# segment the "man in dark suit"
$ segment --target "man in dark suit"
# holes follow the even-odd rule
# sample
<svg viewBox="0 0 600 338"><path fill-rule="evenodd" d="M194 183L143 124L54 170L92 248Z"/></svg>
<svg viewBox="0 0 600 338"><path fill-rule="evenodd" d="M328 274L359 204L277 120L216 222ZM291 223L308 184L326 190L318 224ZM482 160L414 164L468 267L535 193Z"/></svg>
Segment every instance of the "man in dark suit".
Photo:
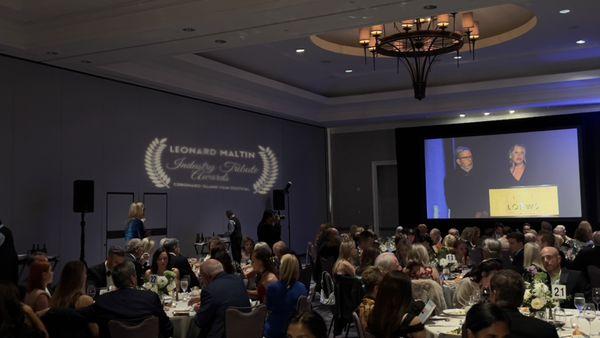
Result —
<svg viewBox="0 0 600 338"><path fill-rule="evenodd" d="M274 214L272 210L266 210L263 212L263 216L257 228L257 233L258 241L267 243L272 249L273 244L280 240L281 240L281 229L280 218Z"/></svg>
<svg viewBox="0 0 600 338"><path fill-rule="evenodd" d="M542 249L541 254L544 268L549 276L550 284L561 284L566 286L566 292L567 296L574 296L575 293L583 293L588 299L591 295L591 291L589 283L580 271L570 270L561 267L561 263L562 259L558 251L555 247L546 247ZM574 307L573 298L569 300L561 302L561 306L573 308Z"/></svg>
<svg viewBox="0 0 600 338"><path fill-rule="evenodd" d="M226 216L228 220L228 231L230 238L231 253L234 261L240 263L241 259L242 235L241 227L241 223L235 214L230 210L226 210Z"/></svg>
<svg viewBox="0 0 600 338"><path fill-rule="evenodd" d="M127 243L125 259L133 263L135 267L137 278L137 282L139 286L143 284L145 270L141 263L141 257L144 252L144 246L142 240L138 238L133 238Z"/></svg>
<svg viewBox="0 0 600 338"><path fill-rule="evenodd" d="M11 230L3 224L1 220L0 221L0 281L8 281L16 286L18 282L18 256L14 244L13 236Z"/></svg>
<svg viewBox="0 0 600 338"><path fill-rule="evenodd" d="M536 318L524 316L518 311L518 307L522 305L525 288L523 279L516 271L507 269L499 271L492 276L490 283L491 294L490 301L503 309L506 313L510 320L510 333L509 337L514 338L536 337L553 338L558 338L558 334L554 326L542 320Z"/></svg>
<svg viewBox="0 0 600 338"><path fill-rule="evenodd" d="M511 254L512 262L512 268L519 273L522 274L524 273L524 235L517 232L513 232L509 234L508 233L507 237L509 244L509 249Z"/></svg>
<svg viewBox="0 0 600 338"><path fill-rule="evenodd" d="M174 238L170 238L165 240L163 246L170 256L170 264L169 269L176 268L178 269L180 274L180 278L183 278L184 276L188 276L189 284L190 289L196 286L199 286L199 282L197 276L193 271L187 257L181 255L181 251L178 239Z"/></svg>
<svg viewBox="0 0 600 338"><path fill-rule="evenodd" d="M164 310L158 295L149 291L136 290L137 280L134 263L127 261L113 267L112 272L112 279L117 290L103 294L96 299L95 303L88 307L80 310L80 313L90 321L98 324L100 331L100 337L110 337L108 326L109 320L116 320L130 325L134 325L138 324L147 318L153 316L157 317L159 321L159 329L160 337L171 337L173 333L173 327Z"/></svg>
<svg viewBox="0 0 600 338"><path fill-rule="evenodd" d="M97 289L101 288L105 288L113 285L111 274L112 274L111 270L116 266L123 263L125 260L125 251L118 247L114 246L110 247L106 261L92 267L88 268L87 275L87 281L88 285L93 285Z"/></svg>
<svg viewBox="0 0 600 338"><path fill-rule="evenodd" d="M195 318L195 322L201 330L200 337L215 338L225 338L225 310L229 307L250 307L250 304L246 289L241 279L237 276L225 273L221 263L213 259L210 259L202 264L201 270L202 278L208 285L202 289L200 301L200 307Z"/></svg>

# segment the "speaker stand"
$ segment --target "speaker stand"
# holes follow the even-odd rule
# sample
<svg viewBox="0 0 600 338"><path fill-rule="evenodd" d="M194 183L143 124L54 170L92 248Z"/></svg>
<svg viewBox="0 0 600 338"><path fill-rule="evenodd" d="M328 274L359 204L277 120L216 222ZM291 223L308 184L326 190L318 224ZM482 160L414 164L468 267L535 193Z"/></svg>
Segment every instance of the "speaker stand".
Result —
<svg viewBox="0 0 600 338"><path fill-rule="evenodd" d="M287 213L288 213L287 217L288 235L288 246L291 250L292 249L291 242L291 219L290 217L291 211L289 199L289 192L290 191L286 192L287 202Z"/></svg>
<svg viewBox="0 0 600 338"><path fill-rule="evenodd" d="M85 213L81 212L81 220L80 224L81 228L80 243L80 255L79 260L85 264L87 266L86 262L85 261L85 224L86 226L85 217Z"/></svg>

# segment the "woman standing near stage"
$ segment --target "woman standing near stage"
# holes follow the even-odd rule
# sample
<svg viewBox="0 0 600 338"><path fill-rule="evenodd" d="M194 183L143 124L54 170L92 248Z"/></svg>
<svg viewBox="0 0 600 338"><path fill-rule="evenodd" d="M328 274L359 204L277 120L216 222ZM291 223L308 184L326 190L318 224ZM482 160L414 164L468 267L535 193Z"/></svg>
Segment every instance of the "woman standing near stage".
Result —
<svg viewBox="0 0 600 338"><path fill-rule="evenodd" d="M139 202L135 202L130 205L128 216L129 220L128 219L127 227L125 231L125 241L127 242L134 238L142 239L147 236L145 236L144 222L143 222L145 215L145 208L143 203Z"/></svg>

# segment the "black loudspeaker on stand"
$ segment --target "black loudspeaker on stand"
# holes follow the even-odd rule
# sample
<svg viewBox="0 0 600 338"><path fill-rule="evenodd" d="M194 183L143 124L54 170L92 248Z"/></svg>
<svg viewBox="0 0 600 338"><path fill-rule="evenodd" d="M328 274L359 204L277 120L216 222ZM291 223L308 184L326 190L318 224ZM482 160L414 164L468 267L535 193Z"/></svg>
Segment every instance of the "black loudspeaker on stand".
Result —
<svg viewBox="0 0 600 338"><path fill-rule="evenodd" d="M80 261L85 262L85 213L90 213L94 212L94 180L75 180L73 186L73 211L76 213L81 213L81 220L80 224L81 228L80 245Z"/></svg>
<svg viewBox="0 0 600 338"><path fill-rule="evenodd" d="M292 183L291 181L288 181L284 189L273 190L273 209L279 211L286 210L286 196L287 198L287 213L288 235L288 241L287 243L289 248L291 249L291 226L290 211L289 194Z"/></svg>

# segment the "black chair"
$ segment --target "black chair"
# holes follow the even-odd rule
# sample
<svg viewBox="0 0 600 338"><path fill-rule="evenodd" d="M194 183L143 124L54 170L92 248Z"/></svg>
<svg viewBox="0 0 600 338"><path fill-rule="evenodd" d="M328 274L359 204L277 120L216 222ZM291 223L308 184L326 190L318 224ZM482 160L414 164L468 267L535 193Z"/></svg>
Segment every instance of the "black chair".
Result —
<svg viewBox="0 0 600 338"><path fill-rule="evenodd" d="M226 311L226 318L225 322L226 330L226 338L259 338L263 336L265 322L267 315L267 308L264 304L254 308L245 308L229 307Z"/></svg>
<svg viewBox="0 0 600 338"><path fill-rule="evenodd" d="M335 296L334 325L334 335L341 333L345 330L345 335L347 338L350 327L353 323L353 313L360 304L364 295L362 283L358 278L340 275L336 275L334 279L335 283L335 289L334 287ZM341 332L338 332L341 327Z"/></svg>
<svg viewBox="0 0 600 338"><path fill-rule="evenodd" d="M48 332L50 338L83 338L92 337L89 327L87 319L80 314L75 310L70 308L60 309L51 308L40 318L44 324Z"/></svg>
<svg viewBox="0 0 600 338"><path fill-rule="evenodd" d="M159 337L159 319L155 316L150 316L137 324L131 325L131 323L126 321L110 320L108 323L109 330L111 338L142 338Z"/></svg>

